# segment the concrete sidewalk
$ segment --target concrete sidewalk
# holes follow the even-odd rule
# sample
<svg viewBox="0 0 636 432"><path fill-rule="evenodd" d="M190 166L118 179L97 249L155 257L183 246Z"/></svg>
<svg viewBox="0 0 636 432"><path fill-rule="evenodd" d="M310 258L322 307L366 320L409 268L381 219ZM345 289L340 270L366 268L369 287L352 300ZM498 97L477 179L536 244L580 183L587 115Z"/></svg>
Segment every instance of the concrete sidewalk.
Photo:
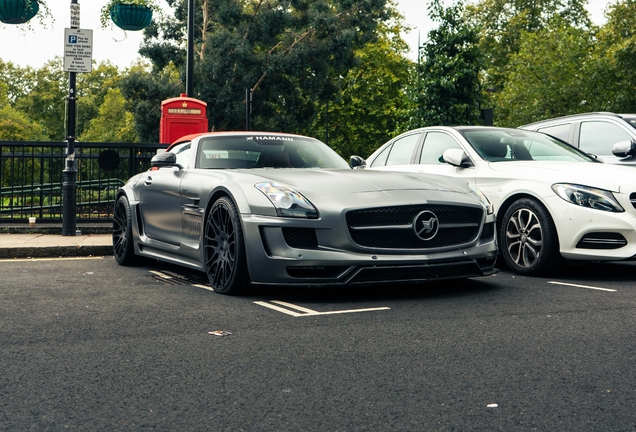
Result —
<svg viewBox="0 0 636 432"><path fill-rule="evenodd" d="M0 259L37 258L92 256L113 255L111 226L105 226L96 227L81 227L82 234L74 236L61 236L61 226L53 227L44 227L40 226L36 229L29 229L25 226L16 228L2 227L2 233L0 233Z"/></svg>

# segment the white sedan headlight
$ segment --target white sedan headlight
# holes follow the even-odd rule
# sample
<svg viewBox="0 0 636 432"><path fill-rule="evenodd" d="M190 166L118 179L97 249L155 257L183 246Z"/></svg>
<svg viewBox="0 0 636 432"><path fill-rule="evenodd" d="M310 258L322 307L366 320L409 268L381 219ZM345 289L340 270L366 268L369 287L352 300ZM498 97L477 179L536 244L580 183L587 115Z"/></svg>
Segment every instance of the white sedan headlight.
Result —
<svg viewBox="0 0 636 432"><path fill-rule="evenodd" d="M623 212L625 211L615 198L612 192L580 185L572 184L560 183L552 185L552 188L557 195L566 201L579 206L603 211L614 212Z"/></svg>
<svg viewBox="0 0 636 432"><path fill-rule="evenodd" d="M476 187L471 185L469 185L472 190L478 195L482 203L486 209L488 215L493 214L494 212L494 206L486 196L483 192Z"/></svg>
<svg viewBox="0 0 636 432"><path fill-rule="evenodd" d="M300 193L284 185L273 182L255 183L255 187L268 197L276 209L278 215L285 217L312 218L318 218L318 213L315 207Z"/></svg>

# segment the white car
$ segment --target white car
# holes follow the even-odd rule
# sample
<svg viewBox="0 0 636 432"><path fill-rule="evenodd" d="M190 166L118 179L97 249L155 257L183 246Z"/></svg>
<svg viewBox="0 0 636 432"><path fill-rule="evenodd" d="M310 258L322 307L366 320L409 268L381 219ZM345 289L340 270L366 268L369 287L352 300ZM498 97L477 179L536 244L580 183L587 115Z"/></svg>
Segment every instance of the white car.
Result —
<svg viewBox="0 0 636 432"><path fill-rule="evenodd" d="M601 163L589 155L564 142L539 132L495 127L463 126L459 127L428 127L410 131L396 137L375 151L366 161L356 156L352 157L352 164L364 169L427 173L462 178L485 194L495 208L500 252L511 270L519 274L537 276L549 274L561 266L565 260L611 261L635 259L636 253L636 179L631 168Z"/></svg>
<svg viewBox="0 0 636 432"><path fill-rule="evenodd" d="M636 114L616 114L608 112L589 112L544 120L518 127L522 129L533 130L548 134L564 141L588 153L592 154L606 163L636 167Z"/></svg>

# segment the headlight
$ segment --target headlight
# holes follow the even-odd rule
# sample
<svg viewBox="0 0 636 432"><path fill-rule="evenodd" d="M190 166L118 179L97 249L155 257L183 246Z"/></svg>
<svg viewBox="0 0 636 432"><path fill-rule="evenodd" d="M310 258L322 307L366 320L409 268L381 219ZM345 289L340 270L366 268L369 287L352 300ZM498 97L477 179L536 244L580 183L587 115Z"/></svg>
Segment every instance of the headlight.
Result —
<svg viewBox="0 0 636 432"><path fill-rule="evenodd" d="M471 185L469 185L472 190L478 195L487 212L488 216L489 215L494 213L494 207L493 205L486 196L483 192L476 187Z"/></svg>
<svg viewBox="0 0 636 432"><path fill-rule="evenodd" d="M318 218L318 213L315 207L300 193L286 186L273 182L255 183L255 187L265 194L275 207L278 215L285 217L312 218Z"/></svg>
<svg viewBox="0 0 636 432"><path fill-rule="evenodd" d="M603 211L614 212L624 212L624 210L615 198L612 192L600 189L591 188L586 186L571 184L555 184L551 187L557 195L566 201L579 206Z"/></svg>

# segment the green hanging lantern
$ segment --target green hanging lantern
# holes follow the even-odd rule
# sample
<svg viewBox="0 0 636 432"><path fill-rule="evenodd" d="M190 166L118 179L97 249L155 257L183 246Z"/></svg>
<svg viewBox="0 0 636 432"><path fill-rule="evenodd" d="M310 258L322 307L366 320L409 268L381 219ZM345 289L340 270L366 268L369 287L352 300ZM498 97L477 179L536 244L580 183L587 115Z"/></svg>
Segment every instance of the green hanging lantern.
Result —
<svg viewBox="0 0 636 432"><path fill-rule="evenodd" d="M125 30L134 31L138 31L143 29L149 25L152 21L153 12L150 7L132 4L115 4L110 9L110 18L115 25Z"/></svg>
<svg viewBox="0 0 636 432"><path fill-rule="evenodd" d="M39 10L39 3L35 0L0 0L0 21L7 24L23 24L29 21L36 16Z"/></svg>

